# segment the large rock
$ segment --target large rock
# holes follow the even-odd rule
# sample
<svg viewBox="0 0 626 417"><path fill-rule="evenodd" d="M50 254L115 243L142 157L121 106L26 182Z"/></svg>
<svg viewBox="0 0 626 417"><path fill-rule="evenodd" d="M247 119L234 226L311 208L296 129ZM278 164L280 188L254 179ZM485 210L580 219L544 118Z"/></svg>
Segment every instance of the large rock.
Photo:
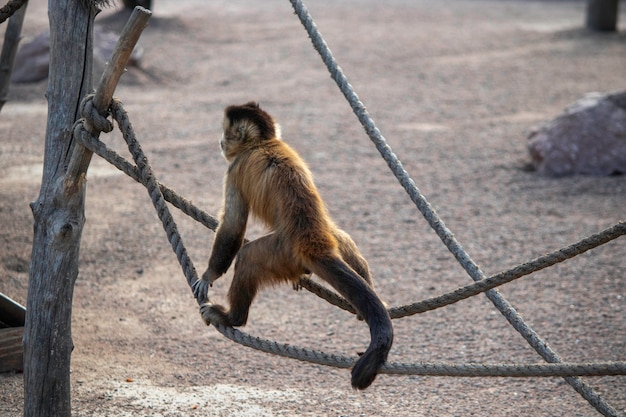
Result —
<svg viewBox="0 0 626 417"><path fill-rule="evenodd" d="M38 35L31 41L21 46L16 55L12 75L11 81L15 83L24 83L37 82L47 78L48 74L50 47L50 33L47 31Z"/></svg>
<svg viewBox="0 0 626 417"><path fill-rule="evenodd" d="M563 114L535 130L529 135L527 145L534 165L538 172L552 176L560 176L577 174L598 175L626 174L626 92L608 94L590 93L566 109Z"/></svg>

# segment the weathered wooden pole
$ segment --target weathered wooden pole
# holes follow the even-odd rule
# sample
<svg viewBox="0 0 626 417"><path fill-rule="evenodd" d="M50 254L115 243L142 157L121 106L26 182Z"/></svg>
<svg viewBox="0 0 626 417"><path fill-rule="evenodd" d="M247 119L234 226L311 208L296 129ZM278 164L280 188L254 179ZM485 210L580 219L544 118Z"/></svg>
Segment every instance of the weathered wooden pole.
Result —
<svg viewBox="0 0 626 417"><path fill-rule="evenodd" d="M84 219L84 181L69 193L64 186L65 169L75 146L71 134L81 99L92 90L92 28L97 9L94 1L62 0L49 0L50 50L49 78L46 94L48 102L48 117L46 129L42 184L38 199L30 205L34 216L34 236L30 267L24 342L24 417L70 416L70 357L73 347L71 335L71 316L74 285L78 274L78 256Z"/></svg>
<svg viewBox="0 0 626 417"><path fill-rule="evenodd" d="M105 2L94 0L48 0L51 39L49 80L46 95L48 102L48 119L46 131L43 178L39 196L31 205L34 217L34 237L31 259L24 340L24 417L69 417L71 413L70 378L70 358L73 347L71 332L71 316L74 285L77 277L80 242L84 223L85 178L91 155L72 139L72 126L79 116L78 112L82 98L92 91L92 28L98 5ZM104 115L125 61L106 95L99 95L102 106L95 106Z"/></svg>
<svg viewBox="0 0 626 417"><path fill-rule="evenodd" d="M586 25L589 29L600 31L616 31L617 29L618 14L619 0L587 0Z"/></svg>

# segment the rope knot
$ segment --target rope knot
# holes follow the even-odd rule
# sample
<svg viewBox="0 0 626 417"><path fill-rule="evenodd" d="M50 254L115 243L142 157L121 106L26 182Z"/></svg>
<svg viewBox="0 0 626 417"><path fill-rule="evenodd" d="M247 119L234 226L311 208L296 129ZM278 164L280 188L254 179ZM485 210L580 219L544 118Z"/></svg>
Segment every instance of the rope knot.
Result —
<svg viewBox="0 0 626 417"><path fill-rule="evenodd" d="M80 107L81 113L84 119L93 126L94 130L102 132L108 133L112 131L114 127L112 122L107 119L108 115L101 115L96 108L93 103L94 95L93 93L86 95L82 101Z"/></svg>

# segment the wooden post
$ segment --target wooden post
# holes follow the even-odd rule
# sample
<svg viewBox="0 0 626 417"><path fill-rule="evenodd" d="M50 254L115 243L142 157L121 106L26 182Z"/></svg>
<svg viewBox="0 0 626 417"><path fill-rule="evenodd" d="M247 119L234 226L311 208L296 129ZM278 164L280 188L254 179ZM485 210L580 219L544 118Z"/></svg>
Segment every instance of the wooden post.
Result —
<svg viewBox="0 0 626 417"><path fill-rule="evenodd" d="M618 12L619 0L588 0L586 16L586 26L590 29L600 31L617 31Z"/></svg>
<svg viewBox="0 0 626 417"><path fill-rule="evenodd" d="M48 102L48 118L46 133L43 178L39 196L31 205L34 217L34 236L29 275L29 283L24 341L24 417L71 417L70 379L70 358L73 347L71 335L71 315L74 285L78 274L79 247L84 223L85 175L92 155L72 139L72 126L77 118L81 99L92 91L93 24L99 0L49 0L48 7L51 34L49 79L46 95ZM126 60L122 66L108 97L101 97L107 107ZM72 170L66 173L69 164Z"/></svg>
<svg viewBox="0 0 626 417"><path fill-rule="evenodd" d="M64 184L65 167L75 145L71 138L72 126L76 119L80 101L92 88L92 27L97 10L93 1L63 0L49 0L48 5L51 37L49 77L46 95L48 102L48 119L46 129L43 176L39 197L31 206L34 217L34 236L30 267L24 342L24 417L67 417L71 416L70 395L70 357L73 346L71 335L71 312L74 286L78 272L78 255L84 220L84 180L79 188L66 192Z"/></svg>

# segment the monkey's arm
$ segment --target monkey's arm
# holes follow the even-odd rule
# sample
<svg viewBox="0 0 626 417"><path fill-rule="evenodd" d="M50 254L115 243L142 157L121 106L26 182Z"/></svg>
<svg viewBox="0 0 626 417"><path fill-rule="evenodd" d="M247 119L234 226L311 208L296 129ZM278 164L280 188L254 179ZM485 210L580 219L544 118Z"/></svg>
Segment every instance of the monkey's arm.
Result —
<svg viewBox="0 0 626 417"><path fill-rule="evenodd" d="M243 243L247 222L249 208L235 187L227 183L225 187L224 204L222 220L217 230L215 239L209 261L208 268L204 273L201 280L197 281L194 287L194 294L197 299L202 301L206 300L208 288L212 283L220 277L227 271L236 255Z"/></svg>

